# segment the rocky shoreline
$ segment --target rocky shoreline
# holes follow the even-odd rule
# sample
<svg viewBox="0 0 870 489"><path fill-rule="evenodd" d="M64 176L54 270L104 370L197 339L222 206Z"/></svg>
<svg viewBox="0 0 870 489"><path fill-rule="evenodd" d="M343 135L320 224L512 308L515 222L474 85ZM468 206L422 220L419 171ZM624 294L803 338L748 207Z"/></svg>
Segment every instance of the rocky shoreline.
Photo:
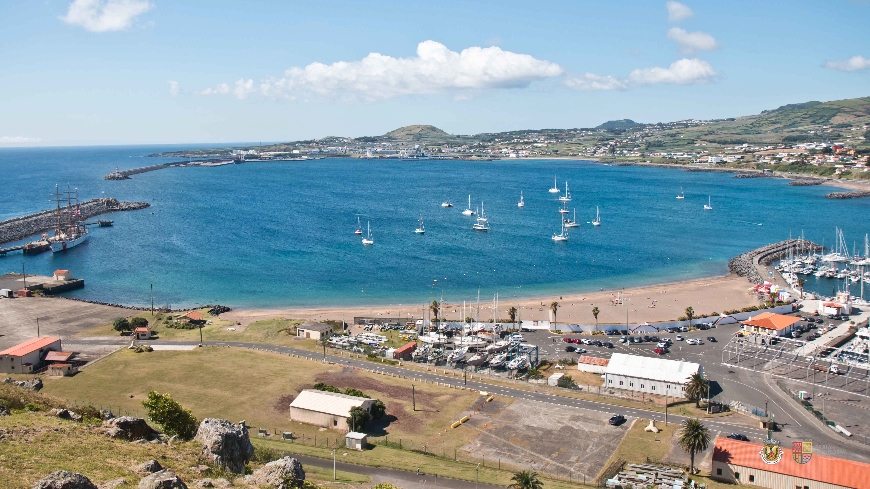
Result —
<svg viewBox="0 0 870 489"><path fill-rule="evenodd" d="M201 307L191 308L175 309L163 307L155 307L153 311L163 313L170 313L187 312L204 308L209 308L208 313L213 316L217 316L226 312L232 311L232 307L220 305L213 305L209 304ZM55 296L63 299L111 307L136 311L151 311L150 307L131 306L100 301L90 300L61 296Z"/></svg>
<svg viewBox="0 0 870 489"><path fill-rule="evenodd" d="M56 210L47 210L11 219L0 222L0 244L16 241L54 229L56 224ZM107 213L142 209L151 206L146 202L120 202L113 198L100 198L81 202L79 206L82 221L93 217ZM62 206L62 210L67 208Z"/></svg>
<svg viewBox="0 0 870 489"><path fill-rule="evenodd" d="M870 190L863 190L861 191L837 192L830 193L824 196L830 199L844 199L859 198L870 197Z"/></svg>

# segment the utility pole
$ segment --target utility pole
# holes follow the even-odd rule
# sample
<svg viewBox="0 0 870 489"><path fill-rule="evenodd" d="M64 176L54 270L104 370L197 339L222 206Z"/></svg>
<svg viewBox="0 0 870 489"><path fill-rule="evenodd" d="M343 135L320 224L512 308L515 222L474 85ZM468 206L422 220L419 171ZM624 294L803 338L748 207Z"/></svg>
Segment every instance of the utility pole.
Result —
<svg viewBox="0 0 870 489"><path fill-rule="evenodd" d="M333 479L334 481L337 480L336 471L336 449L333 449Z"/></svg>
<svg viewBox="0 0 870 489"><path fill-rule="evenodd" d="M23 287L26 291L27 286L26 285L26 278L25 267L25 263L22 259L22 267L23 283Z"/></svg>
<svg viewBox="0 0 870 489"><path fill-rule="evenodd" d="M415 386L416 385L412 384L412 407L413 411L416 411L415 394Z"/></svg>
<svg viewBox="0 0 870 489"><path fill-rule="evenodd" d="M37 337L40 337L40 330L39 323L39 319L37 316L36 320L37 330Z"/></svg>
<svg viewBox="0 0 870 489"><path fill-rule="evenodd" d="M710 414L710 406L711 402L710 395L710 385L711 383L709 379L707 379L707 392L708 396L707 401L707 414Z"/></svg>
<svg viewBox="0 0 870 489"><path fill-rule="evenodd" d="M198 330L199 328L200 337L200 341L198 346L201 347L203 346L203 336L202 332L203 326L204 325L200 324Z"/></svg>
<svg viewBox="0 0 870 489"><path fill-rule="evenodd" d="M667 391L666 389L666 393L665 412L665 421L666 427L668 424L668 409L667 411L668 405L667 395Z"/></svg>
<svg viewBox="0 0 870 489"><path fill-rule="evenodd" d="M153 284L150 284L150 290L151 308L151 312L152 318L154 315L154 310L153 291Z"/></svg>

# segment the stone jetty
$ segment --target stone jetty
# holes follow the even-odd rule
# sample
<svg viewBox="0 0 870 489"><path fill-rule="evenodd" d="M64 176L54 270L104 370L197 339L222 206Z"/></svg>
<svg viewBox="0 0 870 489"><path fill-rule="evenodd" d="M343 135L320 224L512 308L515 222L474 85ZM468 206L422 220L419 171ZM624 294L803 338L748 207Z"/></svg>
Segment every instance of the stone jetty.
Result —
<svg viewBox="0 0 870 489"><path fill-rule="evenodd" d="M822 185L826 181L822 179L808 178L802 178L800 179L794 180L788 183L791 186L813 186Z"/></svg>
<svg viewBox="0 0 870 489"><path fill-rule="evenodd" d="M730 271L741 277L745 277L755 284L761 284L765 280L758 269L759 265L764 266L787 256L790 250L796 253L816 252L824 251L824 247L807 240L793 239L783 241L755 249L740 255L730 260L728 266Z"/></svg>
<svg viewBox="0 0 870 489"><path fill-rule="evenodd" d="M870 190L859 190L861 191L837 192L829 193L824 197L831 199L844 199L859 198L870 197Z"/></svg>
<svg viewBox="0 0 870 489"><path fill-rule="evenodd" d="M131 175L154 171L175 166L179 166L184 164L184 162L177 162L175 163L166 163L137 168L126 170L120 170L116 169L116 171L104 176L104 180L123 180L130 179Z"/></svg>
<svg viewBox="0 0 870 489"><path fill-rule="evenodd" d="M56 224L56 210L53 209L10 219L0 222L0 244L16 241L54 229ZM81 220L85 220L103 214L120 211L136 210L150 207L147 202L120 202L113 198L101 198L85 201L80 203Z"/></svg>

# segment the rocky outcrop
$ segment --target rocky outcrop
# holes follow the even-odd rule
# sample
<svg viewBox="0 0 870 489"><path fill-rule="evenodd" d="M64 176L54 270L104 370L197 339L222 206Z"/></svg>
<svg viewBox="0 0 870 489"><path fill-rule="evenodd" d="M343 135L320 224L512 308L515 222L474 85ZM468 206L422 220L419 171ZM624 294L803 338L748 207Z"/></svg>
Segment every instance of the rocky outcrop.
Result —
<svg viewBox="0 0 870 489"><path fill-rule="evenodd" d="M108 481L107 481L98 485L98 489L116 489L119 487L127 485L127 481L123 478L118 478Z"/></svg>
<svg viewBox="0 0 870 489"><path fill-rule="evenodd" d="M209 309L208 313L213 316L217 316L226 312L230 312L231 308L227 306L220 305L216 305Z"/></svg>
<svg viewBox="0 0 870 489"><path fill-rule="evenodd" d="M860 190L862 191L839 192L835 192L825 195L826 198L833 199L846 199L857 198L870 197L870 190Z"/></svg>
<svg viewBox="0 0 870 489"><path fill-rule="evenodd" d="M33 485L33 489L97 489L97 486L84 475L61 470L53 472Z"/></svg>
<svg viewBox="0 0 870 489"><path fill-rule="evenodd" d="M77 421L82 421L82 416L72 411L66 409L56 408L50 411L50 414L59 418L68 420Z"/></svg>
<svg viewBox="0 0 870 489"><path fill-rule="evenodd" d="M232 483L226 479L216 479L207 478L196 481L193 485L194 487L207 489L208 488L226 489L232 487Z"/></svg>
<svg viewBox="0 0 870 489"><path fill-rule="evenodd" d="M133 467L133 472L140 474L149 474L158 472L164 469L158 461L152 459Z"/></svg>
<svg viewBox="0 0 870 489"><path fill-rule="evenodd" d="M242 425L237 425L223 419L205 418L200 424L194 440L203 444L202 455L212 462L225 468L234 473L244 473L245 464L249 461L254 452L254 448L250 441L247 428Z"/></svg>
<svg viewBox="0 0 870 489"><path fill-rule="evenodd" d="M789 182L788 186L813 186L822 185L826 181L822 179L806 178L800 178Z"/></svg>
<svg viewBox="0 0 870 489"><path fill-rule="evenodd" d="M130 441L146 439L151 439L157 436L158 433L146 423L145 419L127 416L114 418L103 423L103 427L106 428L106 434L112 438L122 438Z"/></svg>
<svg viewBox="0 0 870 489"><path fill-rule="evenodd" d="M149 475L141 479L138 485L138 489L187 489L187 485L171 470L165 469Z"/></svg>
<svg viewBox="0 0 870 489"><path fill-rule="evenodd" d="M23 381L17 381L13 380L9 377L3 378L3 383L11 384L29 390L34 391L38 391L42 389L43 385L42 380L38 378L34 378L29 380Z"/></svg>
<svg viewBox="0 0 870 489"><path fill-rule="evenodd" d="M245 482L251 485L260 486L265 486L276 489L288 489L296 487L300 487L305 480L305 474L302 464L297 460L289 456L286 456L278 460L268 463L245 478Z"/></svg>

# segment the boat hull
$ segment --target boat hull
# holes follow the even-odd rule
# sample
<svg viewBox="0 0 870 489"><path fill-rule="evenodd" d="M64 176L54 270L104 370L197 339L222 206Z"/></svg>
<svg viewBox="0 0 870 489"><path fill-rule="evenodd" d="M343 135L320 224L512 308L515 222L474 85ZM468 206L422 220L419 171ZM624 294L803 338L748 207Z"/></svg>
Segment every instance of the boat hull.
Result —
<svg viewBox="0 0 870 489"><path fill-rule="evenodd" d="M87 240L88 236L86 233L80 236L72 239L65 239L56 241L52 241L50 244L52 252L63 252L84 242Z"/></svg>

